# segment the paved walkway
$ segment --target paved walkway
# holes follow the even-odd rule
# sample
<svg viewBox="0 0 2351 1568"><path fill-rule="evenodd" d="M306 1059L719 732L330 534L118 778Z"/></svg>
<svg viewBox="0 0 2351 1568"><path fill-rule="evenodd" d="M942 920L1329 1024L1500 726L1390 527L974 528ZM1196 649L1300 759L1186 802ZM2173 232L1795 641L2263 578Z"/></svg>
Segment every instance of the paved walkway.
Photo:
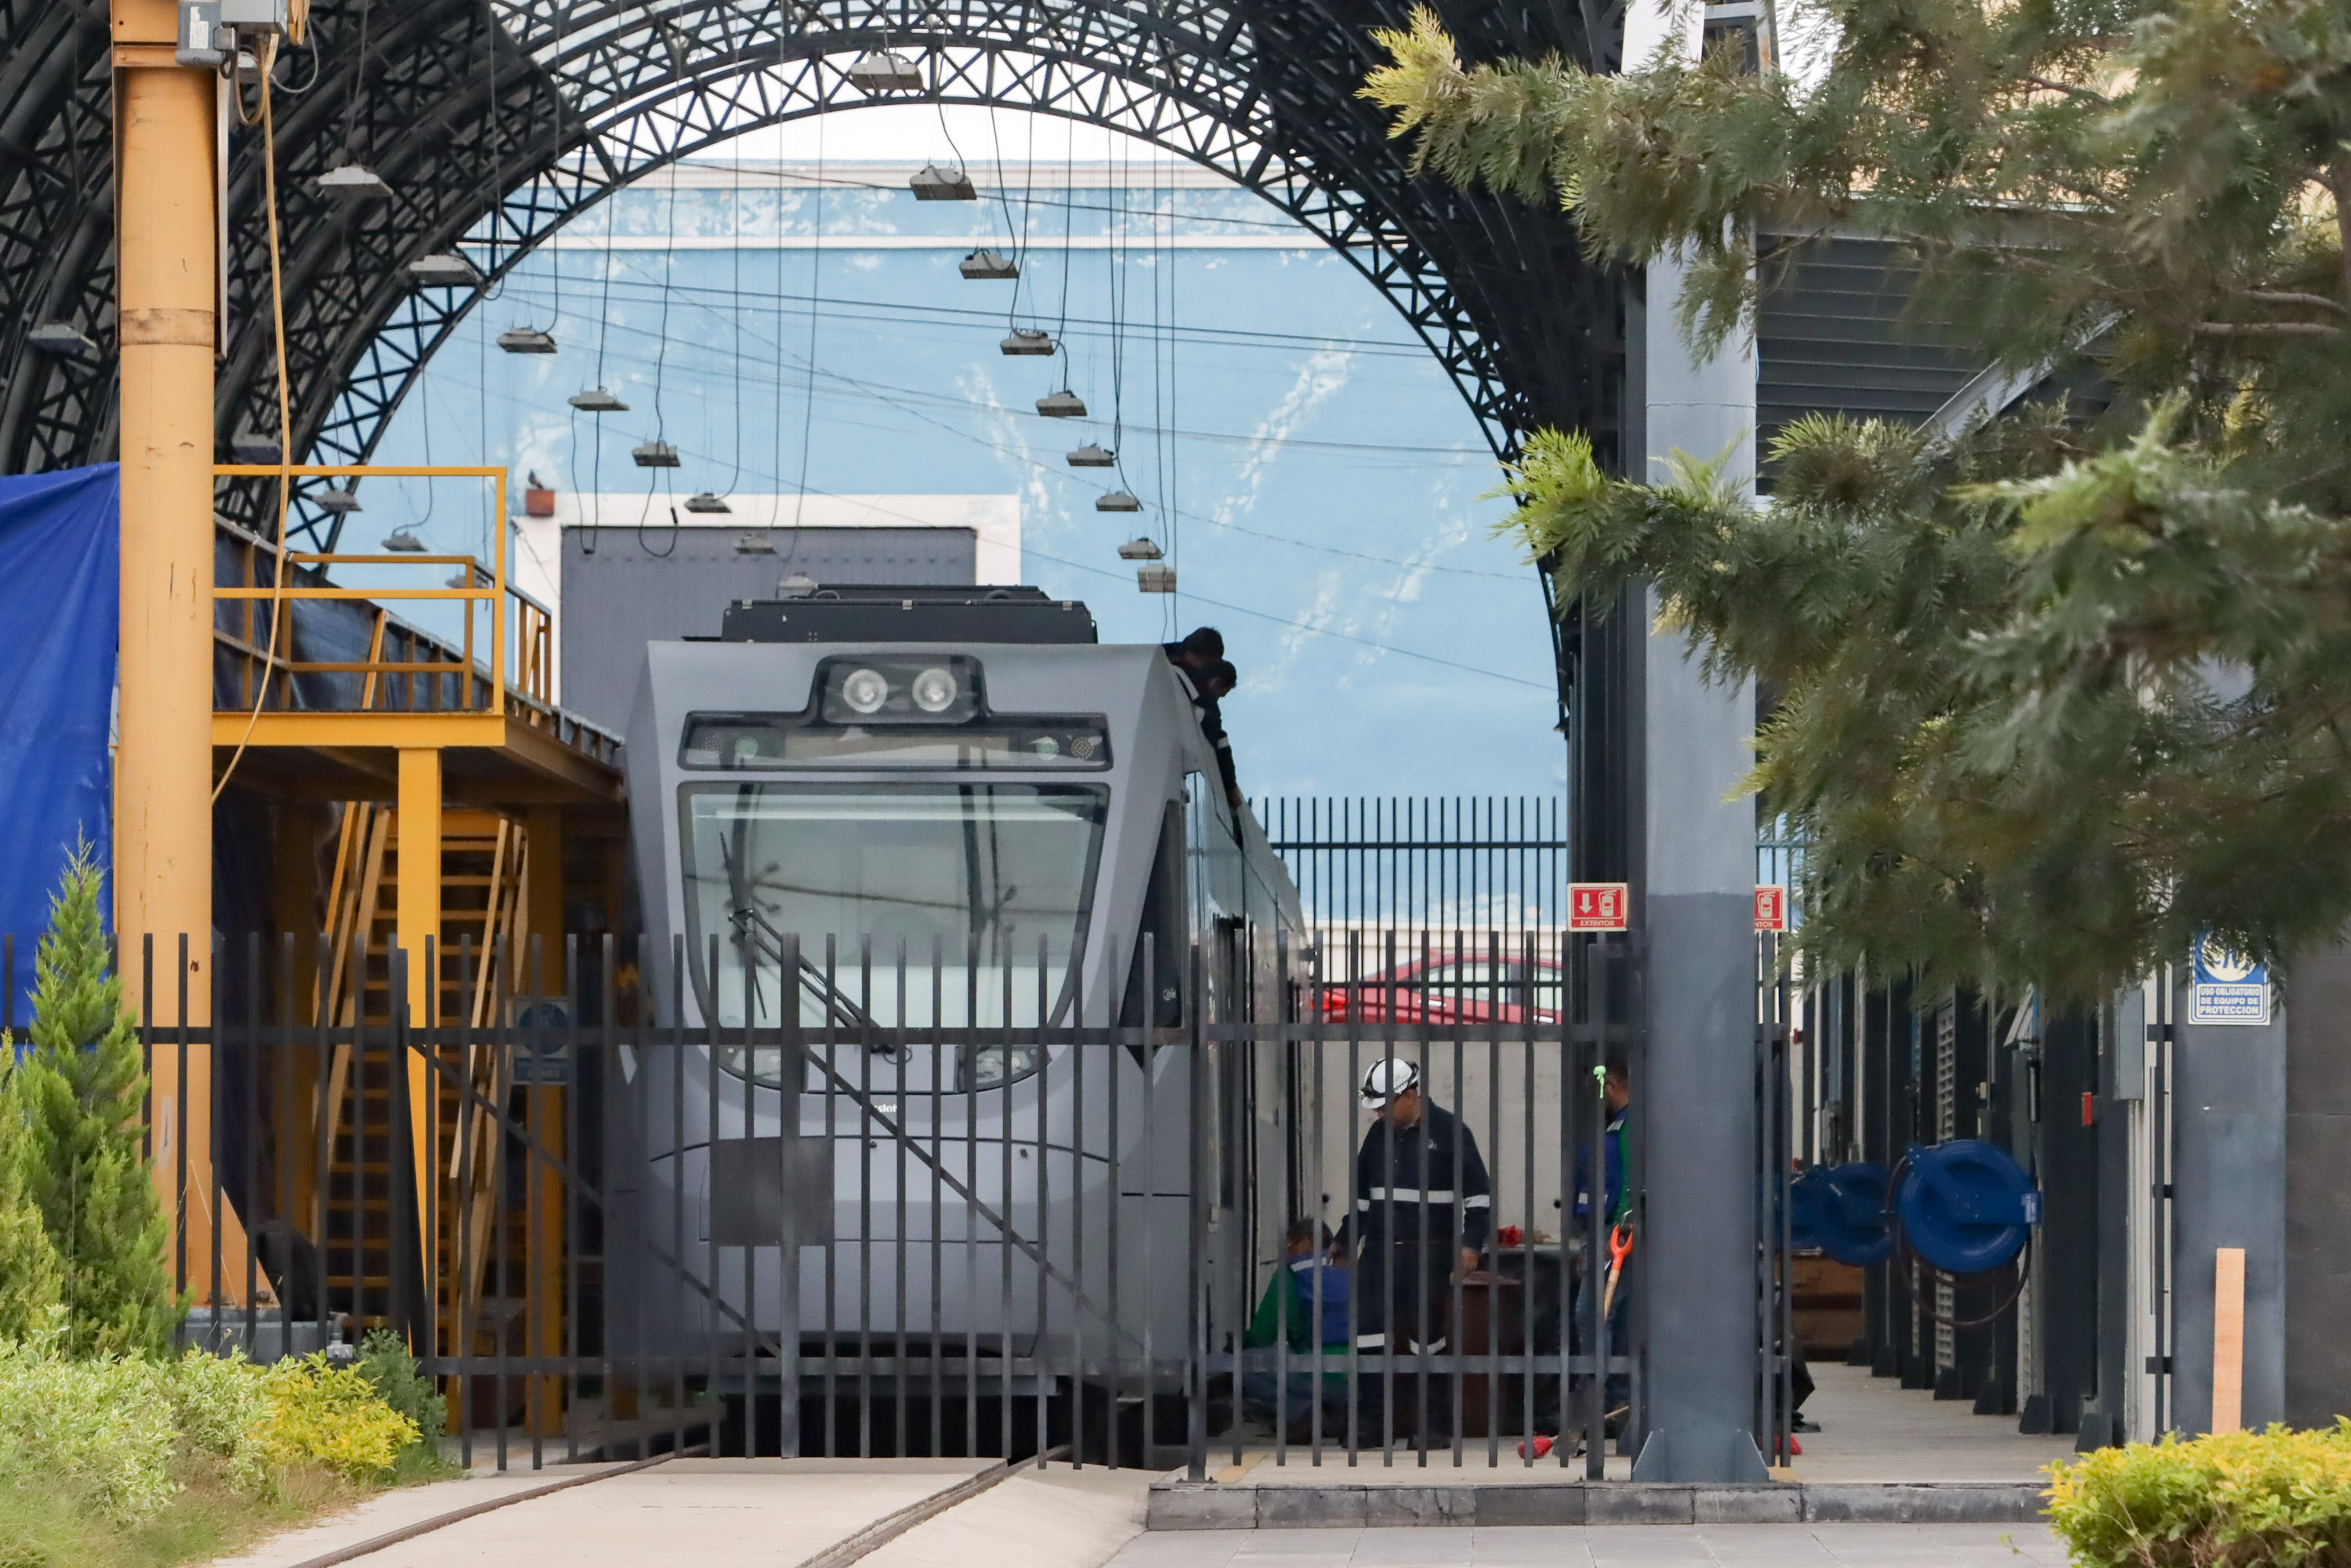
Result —
<svg viewBox="0 0 2351 1568"><path fill-rule="evenodd" d="M1110 1561L1110 1568L2062 1568L2066 1556L2043 1527L1824 1524L1740 1526L1310 1530L1155 1532L1136 1538Z"/></svg>
<svg viewBox="0 0 2351 1568"><path fill-rule="evenodd" d="M1903 1390L1896 1378L1874 1378L1866 1368L1814 1364L1815 1391L1802 1409L1824 1429L1798 1437L1802 1453L1794 1459L1795 1478L1809 1481L1905 1481L2033 1479L2047 1463L2074 1458L2071 1436L2031 1437L2019 1434L2015 1416L1974 1416L1969 1403L1935 1400L1928 1390Z"/></svg>
<svg viewBox="0 0 2351 1568"><path fill-rule="evenodd" d="M360 1559L366 1568L451 1568L461 1563L566 1564L569 1568L761 1568L795 1563L888 1514L945 1490L989 1466L989 1461L719 1460L685 1458L514 1504L415 1538ZM425 1519L565 1477L565 1467L495 1478L472 1478L390 1493L323 1523L280 1537L215 1568L283 1568Z"/></svg>

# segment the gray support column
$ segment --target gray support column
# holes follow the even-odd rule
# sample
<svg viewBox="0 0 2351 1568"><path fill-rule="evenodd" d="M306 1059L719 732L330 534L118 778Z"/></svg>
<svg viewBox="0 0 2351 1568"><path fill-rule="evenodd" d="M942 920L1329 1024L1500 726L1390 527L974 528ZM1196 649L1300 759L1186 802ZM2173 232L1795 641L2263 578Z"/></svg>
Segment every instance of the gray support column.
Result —
<svg viewBox="0 0 2351 1568"><path fill-rule="evenodd" d="M1654 593L1634 597L1649 633L1635 662L1631 713L1637 817L1635 915L1646 936L1649 1010L1645 1061L1635 1064L1644 1204L1635 1306L1641 1317L1647 1422L1634 1471L1637 1480L1764 1480L1752 1426L1759 1364L1754 1293L1758 1242L1754 1222L1758 1127L1753 1094L1757 977L1751 908L1756 863L1754 807L1745 795L1727 800L1752 762L1753 687L1707 684L1686 637L1656 632ZM1682 270L1669 263L1648 269L1645 306L1627 326L1642 361L1643 444L1652 481L1665 477L1665 459L1676 450L1710 459L1730 447L1730 476L1752 483L1755 369L1751 342L1736 340L1707 362L1693 362L1673 326Z"/></svg>
<svg viewBox="0 0 2351 1568"><path fill-rule="evenodd" d="M2287 1293L2285 1419L2298 1427L2321 1427L2351 1412L2351 1250L2344 1245L2346 1215L2351 1211L2351 947L2336 946L2299 957L2293 970L2288 1032L2284 1204L2287 1249Z"/></svg>
<svg viewBox="0 0 2351 1568"><path fill-rule="evenodd" d="M2171 1421L2191 1434L2207 1429L2211 1409L2215 1254L2220 1248L2242 1248L2246 1251L2245 1323L2241 1416L2247 1428L2284 1419L2286 1067L2288 1022L2282 1006L2268 1027L2200 1027L2189 1023L2189 998L2184 986L2178 1003L2179 1042L2173 1066L2174 1163L2174 1378Z"/></svg>

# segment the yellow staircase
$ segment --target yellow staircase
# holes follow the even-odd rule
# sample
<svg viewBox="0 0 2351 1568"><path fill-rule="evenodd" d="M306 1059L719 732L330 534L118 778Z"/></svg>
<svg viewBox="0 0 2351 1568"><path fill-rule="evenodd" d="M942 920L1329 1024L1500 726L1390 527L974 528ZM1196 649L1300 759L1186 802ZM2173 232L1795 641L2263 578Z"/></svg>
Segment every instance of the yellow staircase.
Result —
<svg viewBox="0 0 2351 1568"><path fill-rule="evenodd" d="M510 1312L506 1302L485 1302L482 1290L504 1274L518 1285L533 1280L532 1215L512 1207L497 1225L496 1196L503 1149L487 1105L512 1105L516 1093L507 1062L487 1045L444 1042L410 1059L409 1073L427 1075L425 1092L410 1095L430 1124L411 1131L430 1172L410 1200L420 1243L441 1354L490 1354ZM397 1160L395 1065L389 1043L335 1047L326 1075L329 1160L316 1221L325 1258L329 1304L362 1323L382 1322L393 1308L393 1188L407 1162ZM528 988L530 847L524 825L486 810L444 810L440 844L441 937L435 951L431 1019L410 1021L444 1030L496 1028L507 998ZM392 1015L391 963L400 871L397 814L386 806L356 801L346 808L329 894L329 968L319 977L323 1006L336 1027L387 1028ZM462 1323L475 1324L475 1344L459 1346Z"/></svg>

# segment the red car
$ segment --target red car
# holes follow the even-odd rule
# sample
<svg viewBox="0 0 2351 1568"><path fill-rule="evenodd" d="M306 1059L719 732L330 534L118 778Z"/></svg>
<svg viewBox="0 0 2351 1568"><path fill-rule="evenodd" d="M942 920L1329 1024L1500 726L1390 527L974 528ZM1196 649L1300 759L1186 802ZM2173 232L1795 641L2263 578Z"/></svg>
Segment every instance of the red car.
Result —
<svg viewBox="0 0 2351 1568"><path fill-rule="evenodd" d="M1433 957L1425 964L1416 961L1350 984L1327 984L1322 988L1321 1013L1327 1020L1412 1025L1462 1021L1484 1023L1556 1022L1564 1015L1564 972L1557 963L1538 960L1531 967L1519 958L1497 962L1482 958Z"/></svg>

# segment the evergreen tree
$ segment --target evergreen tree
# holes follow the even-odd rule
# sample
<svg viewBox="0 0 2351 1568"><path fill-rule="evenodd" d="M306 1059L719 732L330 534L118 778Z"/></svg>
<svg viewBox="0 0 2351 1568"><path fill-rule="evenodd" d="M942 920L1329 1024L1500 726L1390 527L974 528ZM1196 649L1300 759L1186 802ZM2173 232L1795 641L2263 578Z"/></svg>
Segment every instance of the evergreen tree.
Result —
<svg viewBox="0 0 2351 1568"><path fill-rule="evenodd" d="M1666 51L1621 76L1593 75L1561 58L1465 65L1432 14L1377 38L1392 58L1365 82L1423 164L1458 182L1564 204L1593 255L1618 263L1686 262L1681 328L1701 348L1752 327L1757 298L1824 232L1885 239L1919 272L1919 317L1954 325L1997 366L2096 388L2098 407L2021 403L1949 440L1876 421L1802 420L1771 444L1769 501L1754 507L1702 460L1649 485L1603 472L1577 434L1537 434L1508 478L1527 542L1569 600L1598 611L1630 581L1649 580L1718 672L1754 677L1780 701L1759 739L1761 803L1810 834L1805 941L1819 956L2088 997L2212 930L2273 961L2338 936L2351 913L2351 12L2335 0L1782 1L1780 16L1823 43L1819 70L1751 72L1731 47L1698 59Z"/></svg>
<svg viewBox="0 0 2351 1568"><path fill-rule="evenodd" d="M103 879L85 841L69 861L37 955L32 1052L14 1074L26 1111L26 1183L62 1265L67 1349L70 1354L166 1354L180 1317L165 1260L168 1229L141 1145L140 1112L147 1088L137 1030L112 967L99 906Z"/></svg>
<svg viewBox="0 0 2351 1568"><path fill-rule="evenodd" d="M29 1143L24 1075L18 1069L16 1043L11 1036L0 1032L0 1340L23 1341L50 1330L62 1291L60 1263L39 1209L29 1196L25 1172Z"/></svg>

